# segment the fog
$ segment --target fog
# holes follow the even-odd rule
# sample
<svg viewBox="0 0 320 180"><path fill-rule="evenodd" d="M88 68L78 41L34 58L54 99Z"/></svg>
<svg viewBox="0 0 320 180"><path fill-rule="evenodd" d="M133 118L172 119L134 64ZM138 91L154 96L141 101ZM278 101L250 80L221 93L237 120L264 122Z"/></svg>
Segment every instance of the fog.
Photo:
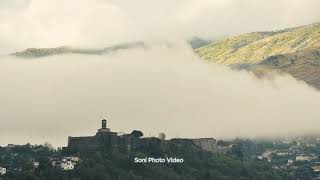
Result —
<svg viewBox="0 0 320 180"><path fill-rule="evenodd" d="M112 55L96 56L72 55L54 56L35 59L22 59L6 56L1 57L0 64L0 124L0 144L15 143L42 143L48 141L57 146L66 146L68 136L89 135L94 135L100 126L100 120L105 117L109 120L108 125L113 131L130 133L134 129L142 130L146 136L156 136L160 132L165 132L169 138L176 137L208 137L223 138L275 136L319 131L320 127L318 108L320 104L320 93L313 89L289 76L279 76L263 79L257 79L251 73L233 71L224 66L203 63L187 45L177 43L171 47L155 45L148 49L138 49L121 51Z"/></svg>
<svg viewBox="0 0 320 180"><path fill-rule="evenodd" d="M222 138L275 136L318 131L320 115L317 108L320 104L319 92L289 76L279 76L262 79L258 79L248 72L233 71L227 67L202 62L184 42L188 38L195 36L213 38L246 32L272 30L308 24L320 21L319 0L186 0L176 1L166 0L158 1L142 0L136 1L124 0L0 0L0 71L0 144L16 143L23 144L28 142L35 143L51 142L56 146L66 146L68 136L93 135L99 127L101 118L108 118L111 130L130 133L134 129L141 129L146 136L156 136L160 132L165 132L168 137L209 137ZM7 54L33 47L39 48L63 46L72 46L84 48L101 48L119 43L133 41L143 41L150 44L150 48L121 51L114 54L101 56L65 55L33 59L20 59ZM170 44L173 46L161 46L161 44Z"/></svg>
<svg viewBox="0 0 320 180"><path fill-rule="evenodd" d="M213 38L234 34L246 32L272 30L303 25L320 21L319 0L181 0L177 1L167 0L141 0L135 1L127 0L8 0L0 0L0 54L6 54L32 47L54 47L63 45L100 48L117 43L135 41L173 41L198 36Z"/></svg>

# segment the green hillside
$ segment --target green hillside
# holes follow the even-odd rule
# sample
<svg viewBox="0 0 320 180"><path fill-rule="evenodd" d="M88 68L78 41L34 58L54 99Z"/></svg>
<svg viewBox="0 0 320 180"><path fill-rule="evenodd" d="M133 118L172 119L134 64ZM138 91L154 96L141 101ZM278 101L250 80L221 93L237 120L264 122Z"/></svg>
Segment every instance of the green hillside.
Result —
<svg viewBox="0 0 320 180"><path fill-rule="evenodd" d="M281 54L294 53L294 52L312 49L316 49L320 47L320 23L310 25L296 28L286 29L281 31L265 32L257 32L245 34L227 38L208 45L202 47L195 50L197 54L204 59L209 62L214 62L229 65L231 64L248 63L250 64L259 62L268 57L274 55Z"/></svg>
<svg viewBox="0 0 320 180"><path fill-rule="evenodd" d="M0 179L11 180L233 180L237 179L242 180L268 180L272 179L277 180L284 180L289 179L289 175L284 171L277 171L273 169L269 163L251 158L247 156L246 146L239 143L227 154L205 152L190 141L177 139L164 142L156 138L152 138L149 143L140 148L134 150L120 149L113 149L109 146L93 151L80 151L73 154L68 154L60 150L55 151L42 146L21 145L10 148L0 146L0 164L5 164L13 169L21 169L14 171L10 171L4 176L0 175ZM60 168L52 165L52 160L57 160L69 156L75 156L81 159L75 166L75 170L64 171ZM175 157L184 159L183 163L135 163L134 158L166 158ZM37 169L33 165L33 161L38 161L40 165Z"/></svg>

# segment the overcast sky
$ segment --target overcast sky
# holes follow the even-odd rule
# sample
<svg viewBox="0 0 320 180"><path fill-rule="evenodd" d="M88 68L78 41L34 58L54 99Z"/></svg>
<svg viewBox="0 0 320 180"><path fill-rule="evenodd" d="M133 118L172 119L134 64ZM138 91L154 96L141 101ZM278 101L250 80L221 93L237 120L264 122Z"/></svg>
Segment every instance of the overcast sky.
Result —
<svg viewBox="0 0 320 180"><path fill-rule="evenodd" d="M312 23L320 20L320 0L181 0L177 1L167 0L140 0L134 1L128 0L10 0L0 0L0 54L8 53L30 47L49 47L65 45L99 47L121 42L136 40L171 41L177 39L184 39L193 36L216 37L223 35L246 32L285 28Z"/></svg>
<svg viewBox="0 0 320 180"><path fill-rule="evenodd" d="M165 47L153 42L149 49L135 49L104 56L63 55L34 59L22 59L0 55L0 145L11 143L42 143L47 141L60 146L66 145L68 136L93 135L100 126L100 119L107 117L112 130L129 133L134 129L140 129L148 136L157 135L158 132L164 132L170 137L215 137L219 138L240 136L247 137L283 135L294 133L319 132L320 126L319 120L320 92L289 76L281 76L268 79L257 79L249 73L233 71L224 66L204 64L185 43L185 39L194 36L217 37L229 34L285 28L307 24L319 21L320 15L320 0L157 0L0 0L0 54L5 54L31 47L52 47L64 45L86 47L102 47L117 43L138 40L161 42L173 42L173 47Z"/></svg>

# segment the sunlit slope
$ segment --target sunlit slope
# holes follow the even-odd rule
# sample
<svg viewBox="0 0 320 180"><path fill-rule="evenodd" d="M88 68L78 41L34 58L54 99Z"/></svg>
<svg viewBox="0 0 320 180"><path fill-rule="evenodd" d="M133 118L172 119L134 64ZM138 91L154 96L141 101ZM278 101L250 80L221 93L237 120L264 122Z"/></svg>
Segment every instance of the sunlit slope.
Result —
<svg viewBox="0 0 320 180"><path fill-rule="evenodd" d="M227 38L221 40L203 47L199 48L195 50L197 54L204 59L209 62L213 62L230 65L230 64L257 63L270 56L281 54L294 53L294 52L312 49L316 49L320 47L320 23L311 25L279 31L269 32L258 32L245 34Z"/></svg>

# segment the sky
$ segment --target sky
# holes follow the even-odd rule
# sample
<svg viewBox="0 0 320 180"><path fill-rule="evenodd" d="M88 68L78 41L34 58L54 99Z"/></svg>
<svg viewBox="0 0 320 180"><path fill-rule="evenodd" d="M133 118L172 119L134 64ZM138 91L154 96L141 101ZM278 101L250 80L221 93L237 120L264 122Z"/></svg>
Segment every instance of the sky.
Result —
<svg viewBox="0 0 320 180"><path fill-rule="evenodd" d="M213 38L234 34L255 31L272 30L309 24L320 21L320 13L318 9L320 2L316 0L181 0L177 1L167 0L141 0L135 1L127 0L13 0L0 0L0 54L6 54L32 47L53 47L66 45L88 47L103 47L122 42L141 40L148 41L174 41L197 36Z"/></svg>
<svg viewBox="0 0 320 180"><path fill-rule="evenodd" d="M319 0L182 0L178 1L166 0L157 1L143 0L134 1L126 0L0 0L0 7L0 109L0 145L12 143L24 144L28 142L35 143L49 142L56 146L66 146L68 136L81 136L94 135L99 127L101 118L108 118L111 130L129 133L135 129L142 130L146 136L156 136L160 132L166 133L168 137L207 137L222 138L275 136L318 131L320 126L318 108L320 104L320 93L304 83L286 75L258 79L249 72L235 71L221 65L203 63L186 43L186 39L194 36L209 37L220 37L225 35L256 31L272 30L303 25L320 21ZM32 47L54 47L63 45L100 48L118 43L136 41L147 41L151 45L146 49L135 49L120 51L114 54L101 56L69 55L54 56L35 59L21 59L6 55L10 53ZM164 41L173 46L161 46Z"/></svg>

